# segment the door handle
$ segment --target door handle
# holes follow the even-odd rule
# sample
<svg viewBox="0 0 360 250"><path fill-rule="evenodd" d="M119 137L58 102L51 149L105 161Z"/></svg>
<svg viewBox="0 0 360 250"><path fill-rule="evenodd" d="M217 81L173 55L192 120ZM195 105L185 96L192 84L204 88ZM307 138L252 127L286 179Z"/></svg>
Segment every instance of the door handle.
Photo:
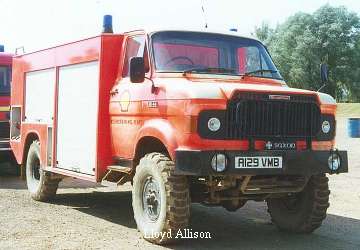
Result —
<svg viewBox="0 0 360 250"><path fill-rule="evenodd" d="M118 89L114 89L116 90L110 91L110 95L112 95L113 96L118 94L119 93Z"/></svg>

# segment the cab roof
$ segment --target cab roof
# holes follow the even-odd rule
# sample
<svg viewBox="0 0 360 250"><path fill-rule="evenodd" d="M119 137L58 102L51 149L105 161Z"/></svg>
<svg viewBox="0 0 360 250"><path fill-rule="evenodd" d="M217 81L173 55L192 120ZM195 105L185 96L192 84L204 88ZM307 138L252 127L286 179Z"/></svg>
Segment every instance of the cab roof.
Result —
<svg viewBox="0 0 360 250"><path fill-rule="evenodd" d="M232 36L242 38L250 39L255 40L262 43L263 42L253 36L247 36L235 31L226 30L208 29L175 29L171 28L163 29L156 28L158 29L143 29L126 32L123 34L127 34L135 32L140 31L144 32L148 34L151 34L159 32L165 32L169 31L174 32L195 32L202 33L215 34Z"/></svg>

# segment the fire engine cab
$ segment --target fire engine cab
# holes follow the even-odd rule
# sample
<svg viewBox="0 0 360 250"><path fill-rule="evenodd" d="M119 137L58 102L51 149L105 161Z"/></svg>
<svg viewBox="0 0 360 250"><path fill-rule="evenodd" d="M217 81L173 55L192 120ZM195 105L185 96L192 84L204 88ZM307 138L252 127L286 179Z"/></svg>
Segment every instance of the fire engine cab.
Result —
<svg viewBox="0 0 360 250"><path fill-rule="evenodd" d="M149 32L141 30L118 34L109 33L113 29L105 24L105 32L98 36L15 57L13 63L13 86L11 94L11 122L10 143L16 158L26 174L27 186L33 199L43 201L51 199L56 193L59 182L66 176L116 186L129 182L133 184L132 201L135 220L139 229L147 240L161 245L175 239L165 232L181 230L189 226L190 202L222 206L231 211L237 210L249 200L266 201L273 221L280 229L294 232L309 233L319 227L326 216L329 196L328 179L325 175L347 172L347 152L334 149L336 100L326 94L288 87L275 66L265 46L258 40L239 36L234 33L217 33L194 31L164 30Z"/></svg>

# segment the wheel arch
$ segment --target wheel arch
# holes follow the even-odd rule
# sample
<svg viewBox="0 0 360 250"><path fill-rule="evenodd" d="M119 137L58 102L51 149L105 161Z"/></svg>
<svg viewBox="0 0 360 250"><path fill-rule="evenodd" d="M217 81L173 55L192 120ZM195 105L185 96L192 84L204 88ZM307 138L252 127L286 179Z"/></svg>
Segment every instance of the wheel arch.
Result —
<svg viewBox="0 0 360 250"><path fill-rule="evenodd" d="M145 156L146 154L155 152L162 153L166 155L171 158L171 156L164 142L162 142L159 138L152 136L143 136L138 142L136 146L133 161L133 165L135 168L138 164L141 158Z"/></svg>
<svg viewBox="0 0 360 250"><path fill-rule="evenodd" d="M178 144L175 136L176 132L175 128L171 125L169 121L162 119L151 119L153 120L146 121L144 125L140 130L137 136L136 144L134 149L133 156L134 162L135 164L139 163L135 160L139 160L139 157L143 156L142 152L149 153L154 152L153 149L157 150L161 150L161 153L164 153L169 156L170 159L175 160L175 151L178 146Z"/></svg>
<svg viewBox="0 0 360 250"><path fill-rule="evenodd" d="M24 148L22 156L22 164L20 164L24 167L26 164L26 163L28 152L33 141L40 140L40 136L35 132L29 132L26 137L24 144Z"/></svg>

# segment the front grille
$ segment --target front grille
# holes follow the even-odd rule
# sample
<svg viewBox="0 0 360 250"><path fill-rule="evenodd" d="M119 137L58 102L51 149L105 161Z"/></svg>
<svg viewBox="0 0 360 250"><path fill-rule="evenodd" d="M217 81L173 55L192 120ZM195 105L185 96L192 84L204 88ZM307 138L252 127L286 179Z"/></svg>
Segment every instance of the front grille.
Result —
<svg viewBox="0 0 360 250"><path fill-rule="evenodd" d="M5 138L9 138L10 134L10 129L9 122L7 121L3 121L5 122L0 122L0 139Z"/></svg>
<svg viewBox="0 0 360 250"><path fill-rule="evenodd" d="M269 99L269 94L238 93L233 100L229 102L226 116L227 122L227 138L232 139L257 138L301 138L312 138L316 136L320 129L320 110L318 105L314 96L296 95L290 95L290 100L273 100Z"/></svg>

